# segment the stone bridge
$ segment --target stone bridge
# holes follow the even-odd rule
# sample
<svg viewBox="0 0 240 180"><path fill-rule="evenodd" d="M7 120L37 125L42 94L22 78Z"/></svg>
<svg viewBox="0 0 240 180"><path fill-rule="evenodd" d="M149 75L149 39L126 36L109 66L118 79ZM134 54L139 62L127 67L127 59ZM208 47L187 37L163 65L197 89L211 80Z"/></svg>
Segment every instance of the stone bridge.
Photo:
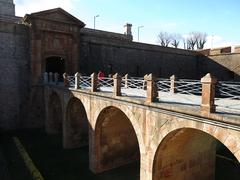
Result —
<svg viewBox="0 0 240 180"><path fill-rule="evenodd" d="M45 85L46 121L46 131L49 133L63 133L63 148L76 148L89 145L89 164L90 168L93 172L98 173L105 171L133 162L138 161L140 173L139 175L141 180L174 179L189 179L210 180L214 179L215 173L215 163L219 145L225 146L232 154L233 158L238 162L240 161L240 115L217 113L211 113L211 107L208 113L205 112L206 108L202 108L189 105L184 105L172 103L165 103L149 101L148 96L154 95L151 91L147 92L147 99L143 99L134 97L121 96L117 93L119 89L114 88L115 93L107 92L96 92L96 89L77 89L52 84ZM150 89L148 81L147 90Z"/></svg>

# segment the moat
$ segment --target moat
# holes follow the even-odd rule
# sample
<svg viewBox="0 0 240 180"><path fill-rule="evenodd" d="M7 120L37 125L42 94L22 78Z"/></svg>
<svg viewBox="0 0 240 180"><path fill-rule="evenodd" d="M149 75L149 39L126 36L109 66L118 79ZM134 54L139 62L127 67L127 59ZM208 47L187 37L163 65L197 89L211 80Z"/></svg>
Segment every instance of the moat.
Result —
<svg viewBox="0 0 240 180"><path fill-rule="evenodd" d="M46 180L75 180L79 179L94 180L108 180L112 179L117 180L139 180L140 169L139 162L137 162L130 164L96 175L91 172L88 167L89 164L88 159L88 147L70 150L64 150L62 147L62 143L61 136L51 135L47 135L41 130L36 130L29 132L19 132L2 135L1 140L1 146L2 153L6 161L7 165L8 176L10 180L29 180L33 179L25 165L13 141L12 137L17 136L20 140L36 166ZM216 159L216 180L238 180L240 173L240 165L230 160L219 158Z"/></svg>

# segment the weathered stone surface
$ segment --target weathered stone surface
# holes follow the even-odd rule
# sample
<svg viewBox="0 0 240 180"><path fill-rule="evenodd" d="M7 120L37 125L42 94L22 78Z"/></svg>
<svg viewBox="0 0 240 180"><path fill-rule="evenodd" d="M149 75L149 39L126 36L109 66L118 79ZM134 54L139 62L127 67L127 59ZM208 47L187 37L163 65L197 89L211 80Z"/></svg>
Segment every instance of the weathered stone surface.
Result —
<svg viewBox="0 0 240 180"><path fill-rule="evenodd" d="M55 91L61 98L61 103L68 104L69 99L73 96L81 101L88 117L89 129L89 143L90 169L95 172L100 172L117 167L120 165L131 162L136 159L135 152L138 147L141 156L140 163L140 168L141 180L149 180L161 178L166 179L214 179L215 169L215 157L217 140L224 144L239 161L239 153L240 149L239 144L240 131L216 126L208 123L208 116L206 116L206 122L198 122L193 119L198 115L192 112L192 118L189 119L169 113L153 110L154 104L147 105L142 101L135 101L133 104L127 97L117 97L99 92L92 93L88 91L80 90L76 90L66 91L65 89L46 87L46 98ZM64 141L69 142L73 142L69 135ZM63 113L63 117L68 117L69 115ZM71 132L73 127L69 127L68 131ZM75 113L73 119L79 117ZM64 104L63 107L68 108ZM66 109L62 112L67 112Z"/></svg>

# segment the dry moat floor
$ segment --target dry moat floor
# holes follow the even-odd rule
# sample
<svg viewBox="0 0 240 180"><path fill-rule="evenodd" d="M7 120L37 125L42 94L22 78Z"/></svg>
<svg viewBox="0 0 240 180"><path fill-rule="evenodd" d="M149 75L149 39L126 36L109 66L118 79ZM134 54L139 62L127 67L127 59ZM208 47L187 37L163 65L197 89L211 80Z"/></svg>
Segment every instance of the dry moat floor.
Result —
<svg viewBox="0 0 240 180"><path fill-rule="evenodd" d="M66 150L62 148L62 137L54 135L46 135L43 130L31 130L31 131L7 133L8 134L1 134L0 149L0 161L2 155L5 159L5 162L7 166L7 176L3 171L6 169L0 168L0 179L4 179L2 174L5 174L5 177L8 176L7 180L29 180L33 179L17 149L12 137L17 136L37 168L41 173L45 180L116 180L139 180L139 162L131 164L106 172L96 175L91 172L88 168L89 163L88 160L88 147L78 149ZM240 174L240 168L239 164L232 163L232 162L217 158L216 161L216 180L239 180Z"/></svg>
<svg viewBox="0 0 240 180"><path fill-rule="evenodd" d="M11 180L29 180L33 179L31 175L25 165L16 147L12 138L14 136L18 137L39 171L40 171L45 180L112 180L139 180L139 164L138 162L131 164L106 172L96 175L91 172L88 167L88 148L83 148L70 150L66 150L62 148L62 140L61 136L51 135L46 135L43 131L39 130L33 130L35 131L22 132L18 132L2 135L0 148L2 149L2 153L7 163L9 175Z"/></svg>

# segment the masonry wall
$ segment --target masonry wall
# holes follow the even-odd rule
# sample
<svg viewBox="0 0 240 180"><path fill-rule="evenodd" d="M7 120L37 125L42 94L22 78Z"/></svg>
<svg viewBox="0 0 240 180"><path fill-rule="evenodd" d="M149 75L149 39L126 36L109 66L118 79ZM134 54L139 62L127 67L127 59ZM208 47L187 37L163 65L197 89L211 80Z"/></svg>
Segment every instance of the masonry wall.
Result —
<svg viewBox="0 0 240 180"><path fill-rule="evenodd" d="M127 73L133 76L143 76L148 73L154 73L157 77L168 78L173 74L177 75L180 78L189 78L198 79L200 78L198 69L199 63L198 58L196 52L172 48L167 48L154 45L150 45L141 43L132 42L120 34L117 37L116 33L109 33L107 37L103 32L99 31L91 32L83 30L81 34L80 63L80 71L85 73L90 74L95 71L96 72L101 69L107 74L111 73L112 74L117 72L123 75Z"/></svg>
<svg viewBox="0 0 240 180"><path fill-rule="evenodd" d="M0 128L5 129L11 129L20 128L24 123L24 117L27 112L26 106L29 96L30 87L29 84L30 71L29 44L29 32L26 26L5 21L0 21L0 63L0 68L1 72L0 81Z"/></svg>
<svg viewBox="0 0 240 180"><path fill-rule="evenodd" d="M214 73L214 74L218 79L225 80L233 80L240 81L240 53L227 53L229 54L224 54L212 55L203 58L204 63L203 64L202 69L206 71Z"/></svg>

